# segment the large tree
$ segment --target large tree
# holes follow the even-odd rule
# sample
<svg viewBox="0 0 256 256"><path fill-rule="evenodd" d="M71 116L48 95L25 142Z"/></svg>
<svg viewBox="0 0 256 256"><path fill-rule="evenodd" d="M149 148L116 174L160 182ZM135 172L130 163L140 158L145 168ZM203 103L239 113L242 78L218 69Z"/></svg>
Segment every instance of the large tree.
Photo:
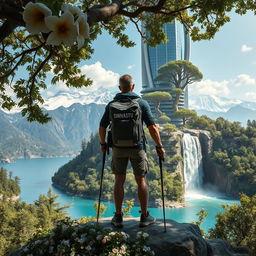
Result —
<svg viewBox="0 0 256 256"><path fill-rule="evenodd" d="M173 118L174 117L182 119L183 123L184 126L188 120L191 119L195 119L197 116L197 112L193 110L185 109L181 109L177 111L173 114Z"/></svg>
<svg viewBox="0 0 256 256"><path fill-rule="evenodd" d="M173 0L142 0L138 1L128 0L53 0L32 1L26 0L1 0L0 5L0 107L10 109L16 105L23 108L22 115L28 115L28 120L33 121L47 122L50 118L42 110L40 106L44 101L40 92L47 87L45 80L49 70L53 73L51 83L55 84L59 81L65 82L67 86L73 86L78 87L87 86L93 82L84 76L78 66L81 60L89 59L93 51L92 42L105 30L114 37L119 45L129 47L134 46L134 42L130 41L128 37L124 32L129 22L133 23L136 28L147 43L152 46L166 41L166 36L162 28L162 24L177 20L184 24L192 40L211 39L223 24L230 21L228 14L231 10L243 15L249 10L255 11L256 5L254 0ZM90 28L89 38L84 38L80 36L77 40L80 49L68 42L55 46L50 44L55 37L44 27L40 33L27 33L35 31L30 26L31 19L24 17L24 7L30 2L42 2L49 8L34 18L36 22L44 21L44 15L61 15L61 6L64 2L75 3L83 13L87 13L87 17L79 19L81 25L84 21L88 21ZM142 21L149 32L149 36L147 39L140 28L140 21ZM86 27L80 26L77 32L83 34ZM53 19L49 19L48 23L54 31L52 23ZM59 27L61 33L68 32L63 27ZM15 96L10 98L10 88L12 88L11 93Z"/></svg>
<svg viewBox="0 0 256 256"><path fill-rule="evenodd" d="M175 96L173 102L173 109L174 113L179 110L178 106L180 99L181 96L185 89L188 85L200 80L204 77L203 76L199 69L194 65L190 62L186 60L178 60L174 61L171 61L167 63L160 67L158 71L158 75L155 80L158 81L169 84Z"/></svg>

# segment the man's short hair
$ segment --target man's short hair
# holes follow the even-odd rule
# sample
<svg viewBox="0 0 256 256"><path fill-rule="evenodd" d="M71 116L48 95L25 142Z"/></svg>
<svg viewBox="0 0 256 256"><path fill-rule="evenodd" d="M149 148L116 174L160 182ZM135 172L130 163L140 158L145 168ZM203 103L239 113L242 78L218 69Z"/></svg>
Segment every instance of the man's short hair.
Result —
<svg viewBox="0 0 256 256"><path fill-rule="evenodd" d="M127 91L129 91L134 83L133 80L132 76L131 76L127 74L126 74L122 76L121 76L119 80L119 84L122 89L122 90Z"/></svg>

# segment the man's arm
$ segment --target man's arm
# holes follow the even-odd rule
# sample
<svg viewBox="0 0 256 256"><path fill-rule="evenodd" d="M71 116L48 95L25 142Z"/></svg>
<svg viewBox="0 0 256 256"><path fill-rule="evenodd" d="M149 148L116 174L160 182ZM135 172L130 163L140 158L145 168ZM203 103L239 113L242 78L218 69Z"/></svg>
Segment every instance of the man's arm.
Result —
<svg viewBox="0 0 256 256"><path fill-rule="evenodd" d="M99 131L100 143L101 147L100 147L102 152L106 152L107 149L105 140L106 134L106 128L105 128L102 126L99 127Z"/></svg>
<svg viewBox="0 0 256 256"><path fill-rule="evenodd" d="M155 125L152 125L148 127L150 134L152 138L155 142L157 147L162 147L162 144L160 136L159 130L157 126L158 125L153 124Z"/></svg>
<svg viewBox="0 0 256 256"><path fill-rule="evenodd" d="M105 111L100 122L99 128L99 132L100 142L101 147L100 147L102 152L106 152L107 148L105 139L106 137L106 129L110 123L109 116L109 105L107 105L105 109Z"/></svg>

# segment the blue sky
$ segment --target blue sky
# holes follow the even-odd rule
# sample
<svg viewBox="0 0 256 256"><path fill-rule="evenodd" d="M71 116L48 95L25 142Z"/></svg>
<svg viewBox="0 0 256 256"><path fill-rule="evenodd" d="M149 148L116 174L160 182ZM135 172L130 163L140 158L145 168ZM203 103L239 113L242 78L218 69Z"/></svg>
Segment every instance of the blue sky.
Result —
<svg viewBox="0 0 256 256"><path fill-rule="evenodd" d="M231 18L231 22L222 27L213 40L208 41L192 42L191 53L191 60L201 71L204 75L203 81L199 83L191 85L190 88L191 95L212 95L245 100L256 101L256 75L255 71L256 67L256 18L252 13L248 13L243 16L232 14ZM111 87L115 86L119 75L126 73L130 73L134 78L136 86L136 92L141 91L141 68L140 35L131 24L126 31L129 35L137 44L135 47L127 49L116 45L115 40L106 33L100 36L93 44L95 51L91 59L81 63L84 72L95 81L94 87ZM58 89L66 89L64 85L60 84Z"/></svg>

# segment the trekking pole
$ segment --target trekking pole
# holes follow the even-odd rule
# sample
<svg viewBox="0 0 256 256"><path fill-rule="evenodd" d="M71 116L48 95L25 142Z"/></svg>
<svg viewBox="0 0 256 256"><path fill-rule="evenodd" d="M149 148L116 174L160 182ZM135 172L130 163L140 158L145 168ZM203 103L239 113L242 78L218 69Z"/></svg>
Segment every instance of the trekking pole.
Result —
<svg viewBox="0 0 256 256"><path fill-rule="evenodd" d="M165 160L160 157L159 158L159 165L160 169L161 183L162 200L163 208L164 225L164 232L166 232L166 225L165 212L165 208L164 195L163 180L163 176L162 165L162 161Z"/></svg>
<svg viewBox="0 0 256 256"><path fill-rule="evenodd" d="M107 151L103 152L103 158L102 165L101 176L100 185L100 189L98 201L97 217L97 223L98 225L100 210L101 197L102 191L103 181L104 169L106 156L106 152Z"/></svg>

